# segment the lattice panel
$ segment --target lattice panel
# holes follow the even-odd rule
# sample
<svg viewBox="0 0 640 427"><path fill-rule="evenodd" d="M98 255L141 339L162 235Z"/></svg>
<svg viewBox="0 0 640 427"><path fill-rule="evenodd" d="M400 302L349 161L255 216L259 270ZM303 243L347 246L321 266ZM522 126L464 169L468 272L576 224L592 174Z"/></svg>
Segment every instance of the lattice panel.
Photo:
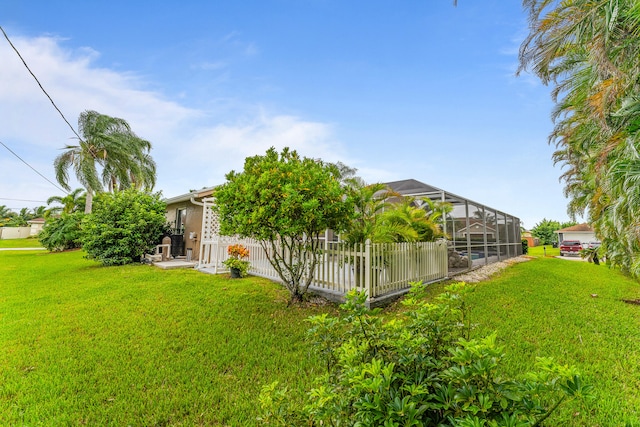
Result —
<svg viewBox="0 0 640 427"><path fill-rule="evenodd" d="M211 241L215 239L219 236L220 225L218 215L214 212L212 208L215 204L215 198L207 198L203 200L203 222L201 235L202 237L202 241Z"/></svg>

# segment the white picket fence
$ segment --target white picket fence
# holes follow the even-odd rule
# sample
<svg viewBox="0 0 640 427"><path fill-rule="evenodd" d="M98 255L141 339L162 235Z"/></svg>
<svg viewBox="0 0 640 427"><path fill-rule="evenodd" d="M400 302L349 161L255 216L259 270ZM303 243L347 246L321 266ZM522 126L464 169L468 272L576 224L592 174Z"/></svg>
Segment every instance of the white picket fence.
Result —
<svg viewBox="0 0 640 427"><path fill-rule="evenodd" d="M366 290L369 299L405 290L410 287L409 282L430 282L446 278L448 274L448 262L446 241L433 242L403 243L367 243L350 246L344 243L334 242L324 242L319 261L312 281L311 288L318 291L342 295L354 288ZM268 260L267 255L258 241L246 239L242 240L220 236L201 242L199 269L211 269L216 273L228 271L222 262L228 258L227 249L230 244L241 243L249 249L250 274L280 281L279 276Z"/></svg>

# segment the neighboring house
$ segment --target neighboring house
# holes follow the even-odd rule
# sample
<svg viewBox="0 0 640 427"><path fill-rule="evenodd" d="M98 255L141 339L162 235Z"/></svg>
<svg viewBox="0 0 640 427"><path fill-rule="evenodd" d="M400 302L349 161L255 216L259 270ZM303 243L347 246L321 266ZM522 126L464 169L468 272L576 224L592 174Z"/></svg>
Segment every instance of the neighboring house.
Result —
<svg viewBox="0 0 640 427"><path fill-rule="evenodd" d="M578 240L584 245L590 242L599 240L596 236L594 231L587 223L577 225L565 228L555 231L558 236L558 241L561 242L564 240Z"/></svg>
<svg viewBox="0 0 640 427"><path fill-rule="evenodd" d="M470 223L469 227L464 227L456 230L456 237L466 238L468 233L472 240L477 239L483 238L484 233L486 232L488 237L495 240L496 229L489 225L485 225L482 220L470 219Z"/></svg>
<svg viewBox="0 0 640 427"><path fill-rule="evenodd" d="M171 198L165 199L167 207L166 216L172 230L171 240L172 238L171 255L175 257L191 255L192 260L197 260L199 256L203 214L202 199L211 196L215 187L209 187Z"/></svg>
<svg viewBox="0 0 640 427"><path fill-rule="evenodd" d="M524 231L522 234L522 239L527 241L528 245L528 247L534 247L539 245L540 243L539 238L533 236L531 232L532 231Z"/></svg>
<svg viewBox="0 0 640 427"><path fill-rule="evenodd" d="M35 236L39 234L42 230L45 222L45 218L34 218L36 219L28 220L27 223L29 224L30 228L30 236Z"/></svg>

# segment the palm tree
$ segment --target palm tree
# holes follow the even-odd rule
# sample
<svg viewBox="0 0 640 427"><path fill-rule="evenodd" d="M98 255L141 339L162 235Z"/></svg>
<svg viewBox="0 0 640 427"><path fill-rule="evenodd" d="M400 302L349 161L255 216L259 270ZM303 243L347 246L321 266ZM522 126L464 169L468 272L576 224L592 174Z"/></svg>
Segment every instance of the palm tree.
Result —
<svg viewBox="0 0 640 427"><path fill-rule="evenodd" d="M381 216L383 212L391 207L389 197L398 197L399 195L389 189L386 185L379 183L367 185L360 182L352 181L346 188L349 197L354 206L355 214L348 229L341 236L342 240L350 244L360 243L364 243L368 240L376 242L385 242L394 241L389 225L383 225L381 221Z"/></svg>
<svg viewBox="0 0 640 427"><path fill-rule="evenodd" d="M0 218L8 218L14 215L16 214L9 208L5 206L7 205L0 205Z"/></svg>
<svg viewBox="0 0 640 427"><path fill-rule="evenodd" d="M57 203L63 205L59 207L53 207L48 210L48 215L63 213L67 214L85 210L86 200L86 195L84 190L80 188L74 190L66 196L62 197L60 196L53 196L47 199L47 205L51 205L53 203Z"/></svg>
<svg viewBox="0 0 640 427"><path fill-rule="evenodd" d="M32 208L31 213L32 218L30 219L38 218L42 218L45 216L46 212L46 206L38 206L34 208Z"/></svg>
<svg viewBox="0 0 640 427"><path fill-rule="evenodd" d="M129 125L125 120L108 116L92 111L85 111L79 115L78 126L81 137L77 145L67 145L64 152L55 159L54 166L57 180L66 190L70 190L68 169L72 167L78 180L86 189L86 200L85 213L91 212L93 194L103 190L103 184L111 191L128 187L133 185L137 188L152 189L155 184L155 164L149 153L151 146L149 142L138 137L131 130Z"/></svg>
<svg viewBox="0 0 640 427"><path fill-rule="evenodd" d="M555 85L552 93L556 104L553 112L554 128L549 141L557 147L553 159L567 168L561 178L566 182L565 193L570 198L569 211L572 215L588 213L590 221L601 239L609 261L636 275L640 275L640 231L637 226L640 218L640 198L637 191L640 142L640 64L637 59L640 54L640 11L635 0L576 0L569 2L557 2L549 0L524 0L529 12L531 30L520 51L520 70L530 69L538 75L544 83Z"/></svg>

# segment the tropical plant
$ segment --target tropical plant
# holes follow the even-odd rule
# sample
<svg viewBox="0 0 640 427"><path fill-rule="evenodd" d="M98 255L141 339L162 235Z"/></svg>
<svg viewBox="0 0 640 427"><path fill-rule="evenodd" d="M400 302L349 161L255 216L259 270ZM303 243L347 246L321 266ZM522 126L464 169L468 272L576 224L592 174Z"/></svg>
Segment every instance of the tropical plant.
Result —
<svg viewBox="0 0 640 427"><path fill-rule="evenodd" d="M444 215L451 211L451 204L442 202L434 202L427 198L404 197L388 188L386 185L379 183L368 185L359 181L347 188L348 199L354 204L355 213L346 231L341 235L341 239L348 244L364 243L368 240L378 243L428 241L432 241L446 236L441 226Z"/></svg>
<svg viewBox="0 0 640 427"><path fill-rule="evenodd" d="M600 264L599 259L599 247L588 247L590 248L585 248L579 251L580 255L583 259L587 259L588 262L598 265Z"/></svg>
<svg viewBox="0 0 640 427"><path fill-rule="evenodd" d="M587 214L606 250L609 263L640 276L640 204L636 185L640 180L640 98L637 94L640 87L640 64L637 60L640 50L640 8L636 0L612 0L557 2L546 0L525 0L524 4L529 11L530 33L520 49L520 71L531 69L543 82L554 86L552 93L556 105L552 113L554 129L548 142L555 145L554 161L563 165L565 171L561 178L565 183L565 193L570 199L568 209L570 214Z"/></svg>
<svg viewBox="0 0 640 427"><path fill-rule="evenodd" d="M353 291L348 294L346 303L341 306L347 313L339 319L325 314L311 317L308 336L318 355L323 358L325 373L315 379L303 405L296 405L286 389L278 386L277 382L264 386L259 398L263 413L259 420L266 425L283 426L297 425L318 426L505 426L521 427L542 425L565 399L591 396L592 387L583 383L579 374L569 367L560 365L547 358L538 358L537 370L520 379L508 379L502 372L503 351L497 344L496 333L481 339L469 339L469 331L473 326L469 321L469 308L462 295L470 289L465 284L450 285L434 302L427 302L417 296L425 292L425 285L414 284L412 296L404 302L410 308L404 314L385 324L379 313L365 308L366 293Z"/></svg>
<svg viewBox="0 0 640 427"><path fill-rule="evenodd" d="M49 208L45 215L56 215L62 213L67 213L67 214L78 211L84 211L86 202L86 195L84 189L79 188L72 191L65 196L53 196L47 199L47 205L51 205L54 202L63 206L56 206Z"/></svg>
<svg viewBox="0 0 640 427"><path fill-rule="evenodd" d="M7 218L14 215L14 212L5 205L0 205L0 218Z"/></svg>
<svg viewBox="0 0 640 427"><path fill-rule="evenodd" d="M258 240L267 258L290 293L292 302L300 301L309 288L319 259L322 243L319 237L327 228L339 232L344 229L353 212L350 203L343 198L344 192L340 180L341 176L335 165L325 163L320 160L300 157L297 153L286 148L279 153L271 147L264 156L247 157L243 172L230 171L226 176L227 182L215 190L216 204L215 209L219 216L221 234L253 238Z"/></svg>
<svg viewBox="0 0 640 427"><path fill-rule="evenodd" d="M78 145L67 145L64 152L55 159L54 166L57 180L66 190L70 190L68 169L72 167L78 180L86 188L86 201L85 212L89 213L92 209L92 201L94 194L102 191L104 186L111 191L118 189L128 189L132 184L135 188L151 190L155 186L156 166L149 153L151 149L151 143L138 137L131 129L129 125L125 120L108 116L94 111L85 111L80 114L78 121L78 127L82 138L78 141Z"/></svg>
<svg viewBox="0 0 640 427"><path fill-rule="evenodd" d="M368 185L362 182L353 182L346 189L348 199L354 208L354 213L346 229L340 236L343 241L349 244L364 243L368 240L379 242L380 241L393 241L396 236L403 234L411 234L412 232L408 227L396 228L381 226L381 216L384 211L391 208L390 197L400 197L400 195L392 191L385 185L381 183L370 184Z"/></svg>
<svg viewBox="0 0 640 427"><path fill-rule="evenodd" d="M82 246L81 240L82 234L82 221L85 215L82 211L67 213L63 213L59 216L50 216L46 219L42 230L38 235L38 239L43 246L50 251L60 251L78 248Z"/></svg>
<svg viewBox="0 0 640 427"><path fill-rule="evenodd" d="M91 215L87 215L83 223L82 245L87 254L88 258L97 260L106 265L120 265L138 261L147 253L151 252L159 242L166 229L166 219L165 214L166 204L162 201L159 193L151 194L132 188L125 190L108 193L100 193L96 198L96 206Z"/></svg>
<svg viewBox="0 0 640 427"><path fill-rule="evenodd" d="M433 201L428 198L403 197L401 201L396 202L391 205L389 209L385 210L380 217L380 221L383 226L392 230L395 228L401 230L406 229L406 232L398 233L393 241L404 242L420 241L421 242L434 241L438 239L448 237L443 231L442 222L443 217L452 210L452 204L445 202Z"/></svg>
<svg viewBox="0 0 640 427"><path fill-rule="evenodd" d="M3 226L11 226L12 222L17 215L9 208L4 205L0 205L0 227Z"/></svg>

